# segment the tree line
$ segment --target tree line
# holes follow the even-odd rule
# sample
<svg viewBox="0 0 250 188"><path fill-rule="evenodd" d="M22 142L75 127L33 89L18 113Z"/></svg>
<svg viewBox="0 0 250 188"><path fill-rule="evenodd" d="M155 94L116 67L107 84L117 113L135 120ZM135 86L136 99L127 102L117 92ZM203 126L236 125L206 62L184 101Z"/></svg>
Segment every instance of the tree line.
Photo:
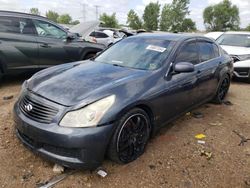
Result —
<svg viewBox="0 0 250 188"><path fill-rule="evenodd" d="M68 14L61 14L61 15L54 11L50 10L46 12L46 16L48 19L53 21L57 23L64 24L68 24L75 25L81 23L77 20L75 20L73 21L72 17ZM30 14L38 15L42 15L41 14L38 8L31 8L30 10Z"/></svg>
<svg viewBox="0 0 250 188"><path fill-rule="evenodd" d="M194 21L187 16L190 14L189 8L190 0L173 0L172 3L163 5L163 7L157 2L155 3L151 2L145 7L144 12L141 18L138 15L132 8L127 15L127 23L129 27L136 30L139 29L144 29L149 31L158 30L172 32L189 32L196 31L196 25ZM218 31L239 30L243 30L250 31L250 24L245 28L240 28L240 24L239 9L237 6L232 4L230 0L224 0L217 4L206 7L203 11L203 15L204 25L207 31ZM117 19L115 18L115 14L113 14L112 17L113 18L105 16L105 18L101 16L100 20L104 22L108 19L112 19L115 23L113 26L119 26ZM107 27L111 27L111 25L106 24Z"/></svg>
<svg viewBox="0 0 250 188"><path fill-rule="evenodd" d="M172 32L191 32L197 30L196 24L192 19L188 18L190 13L189 8L190 0L173 0L172 3L161 5L157 1L156 3L150 2L145 8L142 17L141 17L132 9L128 12L127 17L127 24L130 28L135 30L142 29L149 31L159 30L163 31ZM245 28L240 28L240 24L239 9L237 6L232 4L230 0L224 0L217 4L206 7L203 11L203 15L204 25L207 31L217 31L240 30L245 30L250 31L250 24ZM59 23L70 24L76 24L80 21L72 21L72 18L68 14L64 14L60 15L53 11L49 11L45 14L47 18ZM120 26L115 13L109 15L106 13L102 13L99 18L102 23L102 26L107 27L117 28ZM37 8L32 8L30 12L34 14L41 14Z"/></svg>

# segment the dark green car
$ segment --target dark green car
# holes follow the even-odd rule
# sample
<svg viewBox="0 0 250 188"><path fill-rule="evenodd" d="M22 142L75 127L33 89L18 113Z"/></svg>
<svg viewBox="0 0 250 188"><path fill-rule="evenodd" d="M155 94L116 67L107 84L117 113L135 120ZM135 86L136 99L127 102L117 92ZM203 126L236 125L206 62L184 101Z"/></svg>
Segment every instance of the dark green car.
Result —
<svg viewBox="0 0 250 188"><path fill-rule="evenodd" d="M57 24L43 17L24 13L5 11L0 11L0 77L5 74L20 72L20 71L37 70L64 63L75 61L88 59L104 49L104 45L95 44L83 41L78 38L74 34L70 33L65 29Z"/></svg>

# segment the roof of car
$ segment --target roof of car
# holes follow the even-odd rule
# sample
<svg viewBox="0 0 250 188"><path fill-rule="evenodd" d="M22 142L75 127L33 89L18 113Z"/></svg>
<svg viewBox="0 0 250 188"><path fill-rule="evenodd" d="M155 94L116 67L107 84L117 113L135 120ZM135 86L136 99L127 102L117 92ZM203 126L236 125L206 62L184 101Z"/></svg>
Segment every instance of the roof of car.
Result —
<svg viewBox="0 0 250 188"><path fill-rule="evenodd" d="M0 10L0 15L2 16L17 17L31 19L38 19L40 20L49 22L54 24L58 26L56 27L59 27L66 32L68 31L62 26L50 20L45 17L38 15L30 14L21 12L7 11Z"/></svg>
<svg viewBox="0 0 250 188"><path fill-rule="evenodd" d="M133 37L145 37L152 38L150 37L155 38L164 39L173 41L177 41L189 39L194 38L203 38L207 40L211 40L212 42L212 40L208 38L201 35L195 34L186 34L180 33L182 34L177 33L179 34L173 33L141 33L143 34L139 34Z"/></svg>
<svg viewBox="0 0 250 188"><path fill-rule="evenodd" d="M37 15L26 13L20 12L10 11L6 11L0 10L0 14L6 16L13 16L13 15L21 17L36 17L37 18L38 17L44 19L48 19L42 16L38 15Z"/></svg>
<svg viewBox="0 0 250 188"><path fill-rule="evenodd" d="M245 34L249 35L250 33L250 32L242 31L227 31L229 32L225 32L225 34L238 34L247 35Z"/></svg>

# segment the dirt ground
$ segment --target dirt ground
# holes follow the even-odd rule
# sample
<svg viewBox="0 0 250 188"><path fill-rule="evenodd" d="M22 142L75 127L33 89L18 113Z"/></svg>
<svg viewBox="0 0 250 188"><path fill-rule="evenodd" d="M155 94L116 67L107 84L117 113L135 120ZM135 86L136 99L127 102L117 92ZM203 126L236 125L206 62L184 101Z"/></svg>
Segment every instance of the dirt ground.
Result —
<svg viewBox="0 0 250 188"><path fill-rule="evenodd" d="M157 136L151 139L146 150L145 154L135 161L127 165L119 165L107 160L104 161L102 168L106 170L108 174L105 178L99 177L96 172L84 171L78 171L57 184L56 187L100 187L104 188L117 187L184 187L188 188L195 187L250 187L250 142L245 142L243 146L239 146L241 139L234 131L235 130L247 138L250 138L250 85L238 82L232 83L227 99L234 105L220 105L206 104L192 112L202 112L203 118L194 118L191 113L184 116L162 129ZM12 119L12 111L13 105L18 96L22 81L25 79L25 76L5 79L0 88L0 187L35 187L39 184L49 180L56 175L52 170L54 164L35 155L23 146L14 134L14 123ZM201 133L206 134L205 145L198 144L195 135ZM12 95L15 97L5 101L2 97Z"/></svg>

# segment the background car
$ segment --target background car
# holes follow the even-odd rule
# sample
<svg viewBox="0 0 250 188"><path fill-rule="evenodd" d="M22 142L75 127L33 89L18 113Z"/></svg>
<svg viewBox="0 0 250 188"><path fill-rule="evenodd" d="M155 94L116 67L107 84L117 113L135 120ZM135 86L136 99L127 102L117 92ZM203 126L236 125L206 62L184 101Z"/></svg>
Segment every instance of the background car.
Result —
<svg viewBox="0 0 250 188"><path fill-rule="evenodd" d="M79 37L81 37L83 40L88 41L94 43L102 44L106 47L110 46L111 45L125 37L126 37L125 33L119 31L111 28L103 28L99 27L100 23L99 21L90 21L82 23L81 23L69 29L69 31L73 33L77 33ZM86 28L88 28L88 32L86 32Z"/></svg>
<svg viewBox="0 0 250 188"><path fill-rule="evenodd" d="M250 32L226 32L218 38L217 41L220 45L234 60L234 76L238 78L242 78L247 80L250 84Z"/></svg>
<svg viewBox="0 0 250 188"><path fill-rule="evenodd" d="M102 51L105 46L81 41L74 35L55 23L41 16L39 16L23 13L4 11L0 11L0 62L0 77L4 74L20 71L24 71L45 68L55 65L75 61L87 59L94 56L98 52Z"/></svg>
<svg viewBox="0 0 250 188"><path fill-rule="evenodd" d="M210 33L206 33L204 36L215 40L219 38L224 32L208 32Z"/></svg>
<svg viewBox="0 0 250 188"><path fill-rule="evenodd" d="M109 30L105 30L101 31L97 30L98 31L94 31L89 35L90 36L85 39L88 41L90 41L95 43L99 43L105 45L107 47L108 47L117 42L123 38L124 38L125 35L120 33Z"/></svg>
<svg viewBox="0 0 250 188"><path fill-rule="evenodd" d="M137 36L127 38L113 45L93 59L82 62L78 62L61 65L44 70L36 74L23 84L21 94L14 108L14 115L17 131L17 135L26 146L45 157L59 164L73 168L83 168L94 169L102 164L103 158L107 154L111 160L122 164L131 162L142 155L151 135L155 134L158 129L179 116L204 103L212 100L217 103L222 103L225 98L229 88L233 69L232 60L213 40L204 37L176 34L141 34Z"/></svg>

